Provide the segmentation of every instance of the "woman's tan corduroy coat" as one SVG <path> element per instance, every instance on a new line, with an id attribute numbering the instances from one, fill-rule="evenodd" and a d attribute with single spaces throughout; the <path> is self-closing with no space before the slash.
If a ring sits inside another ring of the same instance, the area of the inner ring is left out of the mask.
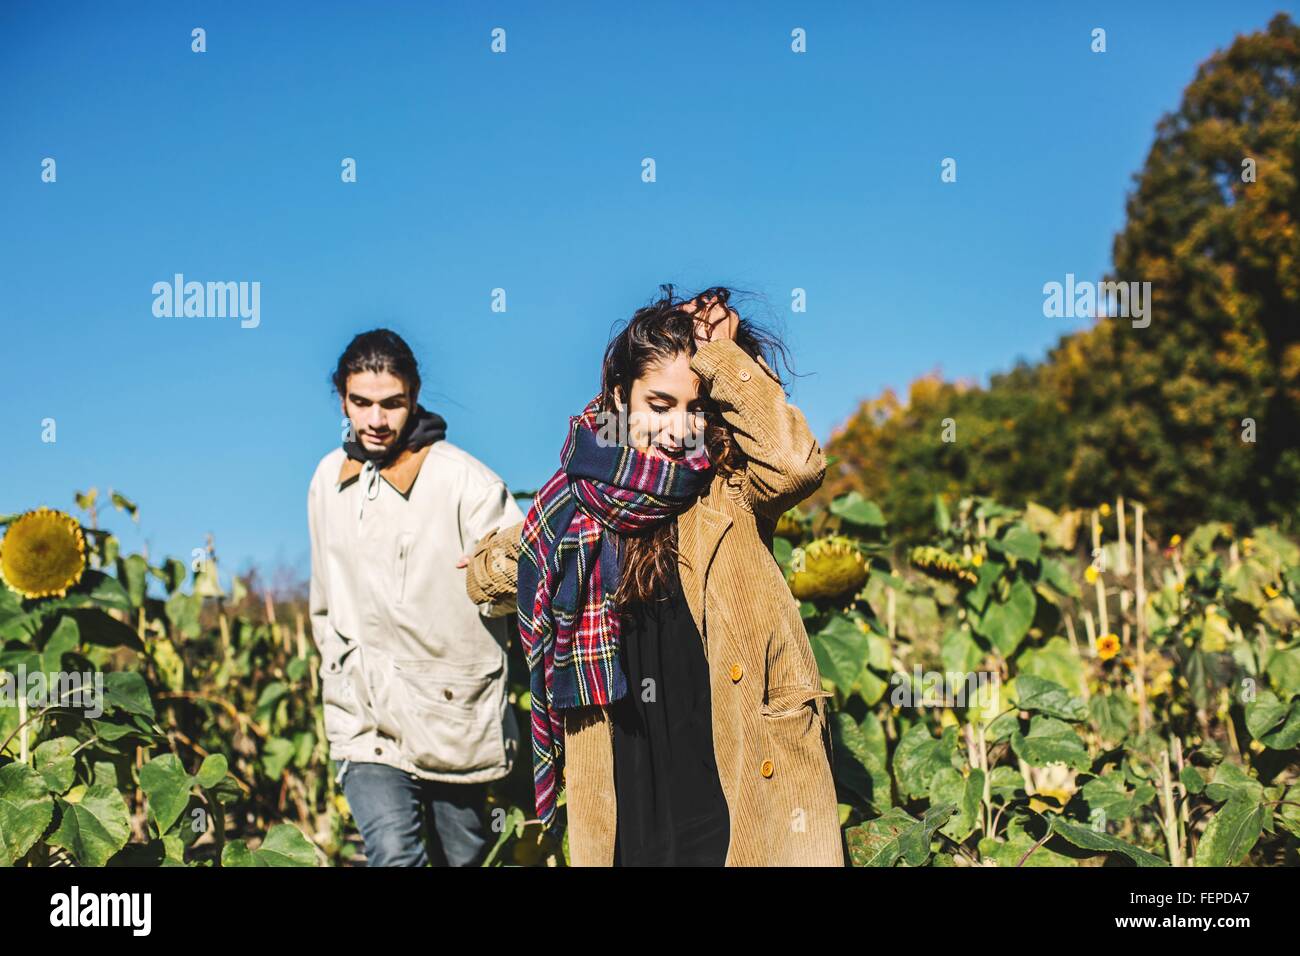
<path id="1" fill-rule="evenodd" d="M 825 458 L 802 413 L 787 402 L 776 375 L 729 339 L 701 345 L 690 364 L 717 403 L 746 459 L 744 469 L 726 478 L 720 475 L 678 520 L 679 569 L 688 604 L 703 641 L 709 668 L 715 758 L 731 821 L 727 865 L 844 865 L 832 771 L 826 697 L 799 610 L 769 549 L 778 516 L 816 490 L 824 478 Z M 585 707 L 565 712 L 565 783 L 571 861 L 576 865 L 613 865 L 616 823 L 611 721 L 605 707 Z M 467 591 L 476 604 L 497 607 L 514 600 L 521 524 L 490 533 L 476 547 L 467 572 Z"/>

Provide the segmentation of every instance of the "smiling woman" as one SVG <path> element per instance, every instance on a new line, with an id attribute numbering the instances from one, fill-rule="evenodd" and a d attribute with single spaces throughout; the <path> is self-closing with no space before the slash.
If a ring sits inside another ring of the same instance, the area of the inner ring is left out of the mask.
<path id="1" fill-rule="evenodd" d="M 783 344 L 772 334 L 748 321 L 742 322 L 730 302 L 732 290 L 718 286 L 684 298 L 676 296 L 672 285 L 665 285 L 658 300 L 636 312 L 607 345 L 602 368 L 601 409 L 627 420 L 627 443 L 653 456 L 680 461 L 690 452 L 706 450 L 716 470 L 724 476 L 735 469 L 737 454 L 728 427 L 691 364 L 697 348 L 713 340 L 732 340 L 751 356 L 767 356 L 773 366 L 777 355 L 785 356 Z M 676 522 L 666 522 L 650 533 L 629 539 L 617 600 L 646 599 L 669 579 L 675 555 Z"/>
<path id="2" fill-rule="evenodd" d="M 826 461 L 801 412 L 786 401 L 783 386 L 766 358 L 782 350 L 778 341 L 740 317 L 723 287 L 681 300 L 666 286 L 660 299 L 635 313 L 606 348 L 601 393 L 571 420 L 559 471 L 541 488 L 524 523 L 481 538 L 467 571 L 466 588 L 475 603 L 514 600 L 530 673 L 535 791 L 538 815 L 548 827 L 556 817 L 560 786 L 565 788 L 570 855 L 577 865 L 843 865 L 825 700 L 806 630 L 768 545 L 777 517 L 819 487 Z M 599 413 L 627 416 L 628 440 L 616 445 L 595 432 Z"/>

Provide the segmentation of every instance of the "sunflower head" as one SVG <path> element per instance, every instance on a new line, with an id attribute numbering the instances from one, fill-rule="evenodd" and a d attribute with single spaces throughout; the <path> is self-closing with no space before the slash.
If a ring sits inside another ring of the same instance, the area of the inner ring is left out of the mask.
<path id="1" fill-rule="evenodd" d="M 982 558 L 977 562 L 933 546 L 918 546 L 909 551 L 909 560 L 911 564 L 930 576 L 962 581 L 968 584 L 976 584 L 979 578 L 973 568 L 982 564 Z"/>
<path id="2" fill-rule="evenodd" d="M 856 594 L 866 582 L 869 573 L 863 555 L 850 540 L 842 536 L 833 536 L 816 540 L 803 549 L 803 566 L 792 573 L 789 582 L 793 595 L 800 600 L 832 599 Z"/>
<path id="3" fill-rule="evenodd" d="M 27 599 L 64 596 L 68 589 L 79 582 L 86 567 L 85 539 L 78 522 L 66 513 L 45 508 L 40 508 L 22 515 L 11 522 L 0 546 L 0 575 L 10 589 Z"/>
<path id="4" fill-rule="evenodd" d="M 1097 653 L 1100 660 L 1105 661 L 1116 656 L 1119 652 L 1120 648 L 1120 644 L 1118 636 L 1112 632 L 1097 639 Z"/>

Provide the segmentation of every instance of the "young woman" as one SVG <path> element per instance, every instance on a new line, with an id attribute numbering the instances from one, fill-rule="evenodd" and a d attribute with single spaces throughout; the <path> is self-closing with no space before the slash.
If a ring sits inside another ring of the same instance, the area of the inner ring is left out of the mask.
<path id="1" fill-rule="evenodd" d="M 533 762 L 538 815 L 550 825 L 562 784 L 566 794 L 570 857 L 578 865 L 843 865 L 824 692 L 798 608 L 769 550 L 776 519 L 821 485 L 825 459 L 801 412 L 787 402 L 773 363 L 781 344 L 738 315 L 723 287 L 683 300 L 666 287 L 662 299 L 637 312 L 606 348 L 600 393 L 571 423 L 559 471 L 539 492 L 524 523 L 485 535 L 469 560 L 466 589 L 474 602 L 490 608 L 517 598 L 519 627 L 531 677 Z"/>

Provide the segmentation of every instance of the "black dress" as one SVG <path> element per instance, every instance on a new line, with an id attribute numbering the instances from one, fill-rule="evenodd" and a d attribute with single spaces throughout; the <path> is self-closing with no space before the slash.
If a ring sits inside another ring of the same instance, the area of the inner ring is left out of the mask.
<path id="1" fill-rule="evenodd" d="M 623 622 L 619 640 L 629 693 L 611 706 L 616 810 L 615 866 L 723 866 L 729 844 L 729 814 L 719 780 L 713 745 L 708 666 L 702 643 L 674 567 L 672 583 L 663 599 L 631 606 Z"/>

